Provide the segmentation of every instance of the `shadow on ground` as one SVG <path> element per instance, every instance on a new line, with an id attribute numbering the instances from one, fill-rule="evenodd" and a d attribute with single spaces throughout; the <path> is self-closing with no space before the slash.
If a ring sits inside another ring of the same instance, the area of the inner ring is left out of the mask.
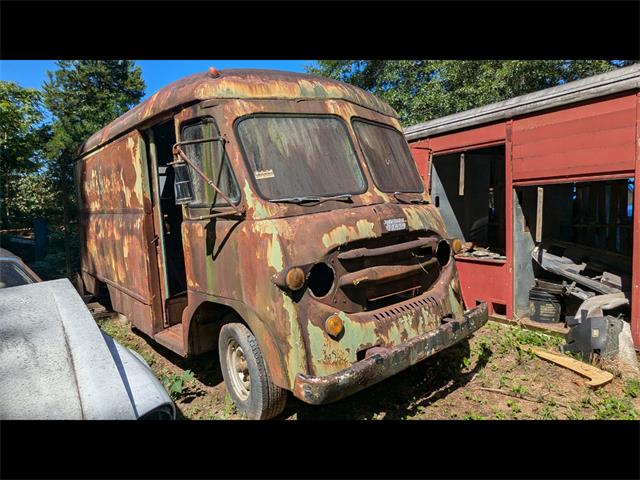
<path id="1" fill-rule="evenodd" d="M 182 357 L 161 345 L 143 333 L 132 327 L 132 332 L 145 342 L 154 351 L 165 359 L 183 370 L 191 370 L 194 374 L 195 378 L 207 386 L 214 387 L 223 382 L 223 380 L 217 351 L 187 358 Z"/>
<path id="2" fill-rule="evenodd" d="M 471 370 L 467 369 L 464 362 L 470 358 L 470 347 L 467 339 L 391 377 L 356 394 L 334 403 L 320 406 L 309 405 L 299 400 L 289 393 L 286 408 L 277 419 L 286 419 L 291 417 L 308 420 L 321 419 L 351 419 L 356 420 L 375 419 L 396 420 L 415 416 L 420 410 L 445 397 L 454 391 L 466 385 L 487 363 L 491 355 L 491 350 L 485 350 Z M 215 387 L 223 382 L 217 351 L 190 358 L 184 358 L 167 349 L 135 329 L 131 330 L 159 355 L 183 370 L 191 370 L 199 381 L 210 387 Z M 185 414 L 178 409 L 177 419 L 186 419 Z"/>

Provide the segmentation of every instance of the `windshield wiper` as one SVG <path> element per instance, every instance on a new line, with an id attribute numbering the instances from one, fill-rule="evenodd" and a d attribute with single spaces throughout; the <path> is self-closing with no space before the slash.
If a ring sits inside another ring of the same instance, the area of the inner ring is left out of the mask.
<path id="1" fill-rule="evenodd" d="M 310 203 L 314 205 L 320 204 L 330 200 L 342 201 L 346 201 L 351 202 L 351 194 L 342 194 L 340 195 L 323 197 L 321 196 L 303 196 L 291 197 L 276 199 L 272 199 L 269 201 L 276 203 L 293 203 L 301 205 Z"/>
<path id="2" fill-rule="evenodd" d="M 394 198 L 395 198 L 402 203 L 409 204 L 427 204 L 431 203 L 429 201 L 422 198 L 411 198 L 409 199 L 403 198 L 399 195 L 406 194 L 408 193 L 406 192 L 394 192 L 393 194 Z"/>

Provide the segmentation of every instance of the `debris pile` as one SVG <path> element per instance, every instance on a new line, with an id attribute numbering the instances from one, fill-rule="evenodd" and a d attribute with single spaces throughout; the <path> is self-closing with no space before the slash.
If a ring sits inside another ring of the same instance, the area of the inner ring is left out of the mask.
<path id="1" fill-rule="evenodd" d="M 457 255 L 462 257 L 466 257 L 479 258 L 493 260 L 506 261 L 506 256 L 502 254 L 496 252 L 492 252 L 489 248 L 484 247 L 480 247 L 472 242 L 465 242 L 462 246 L 460 251 Z"/>
<path id="2" fill-rule="evenodd" d="M 622 255 L 566 242 L 555 241 L 535 247 L 531 254 L 537 266 L 536 283 L 529 293 L 531 317 L 534 321 L 550 323 L 562 321 L 570 328 L 563 351 L 577 353 L 584 359 L 591 360 L 595 353 L 602 358 L 617 358 L 631 367 L 634 371 L 638 371 L 637 359 L 633 351 L 629 325 L 630 311 L 631 259 Z"/>

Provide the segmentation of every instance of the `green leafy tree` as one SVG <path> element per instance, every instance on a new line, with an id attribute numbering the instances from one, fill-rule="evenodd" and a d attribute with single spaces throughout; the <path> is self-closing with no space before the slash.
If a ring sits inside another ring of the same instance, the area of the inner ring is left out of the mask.
<path id="1" fill-rule="evenodd" d="M 11 227 L 16 226 L 16 217 L 23 213 L 14 200 L 18 192 L 24 195 L 27 191 L 19 187 L 24 175 L 34 175 L 43 165 L 43 149 L 50 133 L 48 125 L 44 123 L 44 115 L 40 92 L 34 89 L 23 88 L 15 82 L 0 81 L 0 221 L 3 227 Z"/>
<path id="2" fill-rule="evenodd" d="M 48 73 L 48 79 L 43 86 L 45 104 L 52 115 L 52 136 L 47 146 L 47 153 L 50 160 L 50 170 L 52 179 L 57 185 L 63 209 L 63 219 L 65 227 L 65 245 L 67 261 L 67 273 L 71 272 L 68 247 L 69 243 L 67 226 L 70 218 L 75 217 L 75 199 L 73 195 L 73 160 L 79 147 L 84 140 L 138 103 L 144 94 L 145 85 L 141 73 L 141 69 L 133 61 L 123 60 L 66 60 L 57 62 L 58 69 Z"/>
<path id="3" fill-rule="evenodd" d="M 43 171 L 31 172 L 20 176 L 15 183 L 15 196 L 12 197 L 12 205 L 19 218 L 30 220 L 39 217 L 47 217 L 50 221 L 59 218 L 58 197 L 58 192 L 54 183 L 47 171 Z"/>
<path id="4" fill-rule="evenodd" d="M 53 118 L 52 129 L 53 135 L 47 149 L 49 155 L 55 168 L 54 175 L 58 180 L 66 183 L 72 180 L 73 172 L 69 164 L 81 143 L 91 135 L 138 103 L 144 94 L 145 85 L 141 75 L 141 69 L 133 61 L 123 60 L 89 60 L 75 61 L 65 60 L 56 62 L 58 69 L 53 72 L 48 72 L 48 79 L 43 86 L 45 104 Z"/>
<path id="5" fill-rule="evenodd" d="M 307 72 L 347 82 L 369 91 L 385 100 L 397 111 L 404 126 L 410 125 L 543 89 L 608 71 L 634 63 L 629 60 L 618 61 L 600 60 L 388 60 L 322 60 L 307 68 Z"/>

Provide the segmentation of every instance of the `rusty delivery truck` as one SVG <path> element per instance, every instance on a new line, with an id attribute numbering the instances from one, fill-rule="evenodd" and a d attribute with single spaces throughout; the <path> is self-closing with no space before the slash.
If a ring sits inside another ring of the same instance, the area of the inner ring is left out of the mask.
<path id="1" fill-rule="evenodd" d="M 382 380 L 469 336 L 488 320 L 484 302 L 465 311 L 453 254 L 460 242 L 449 237 L 417 171 L 394 109 L 373 95 L 345 83 L 304 74 L 257 70 L 220 70 L 213 69 L 181 79 L 165 87 L 88 138 L 80 148 L 75 165 L 81 246 L 80 288 L 94 295 L 107 294 L 113 310 L 127 317 L 137 329 L 180 356 L 191 356 L 218 349 L 223 378 L 233 402 L 250 419 L 268 419 L 282 413 L 288 391 L 309 404 L 333 402 Z"/>

